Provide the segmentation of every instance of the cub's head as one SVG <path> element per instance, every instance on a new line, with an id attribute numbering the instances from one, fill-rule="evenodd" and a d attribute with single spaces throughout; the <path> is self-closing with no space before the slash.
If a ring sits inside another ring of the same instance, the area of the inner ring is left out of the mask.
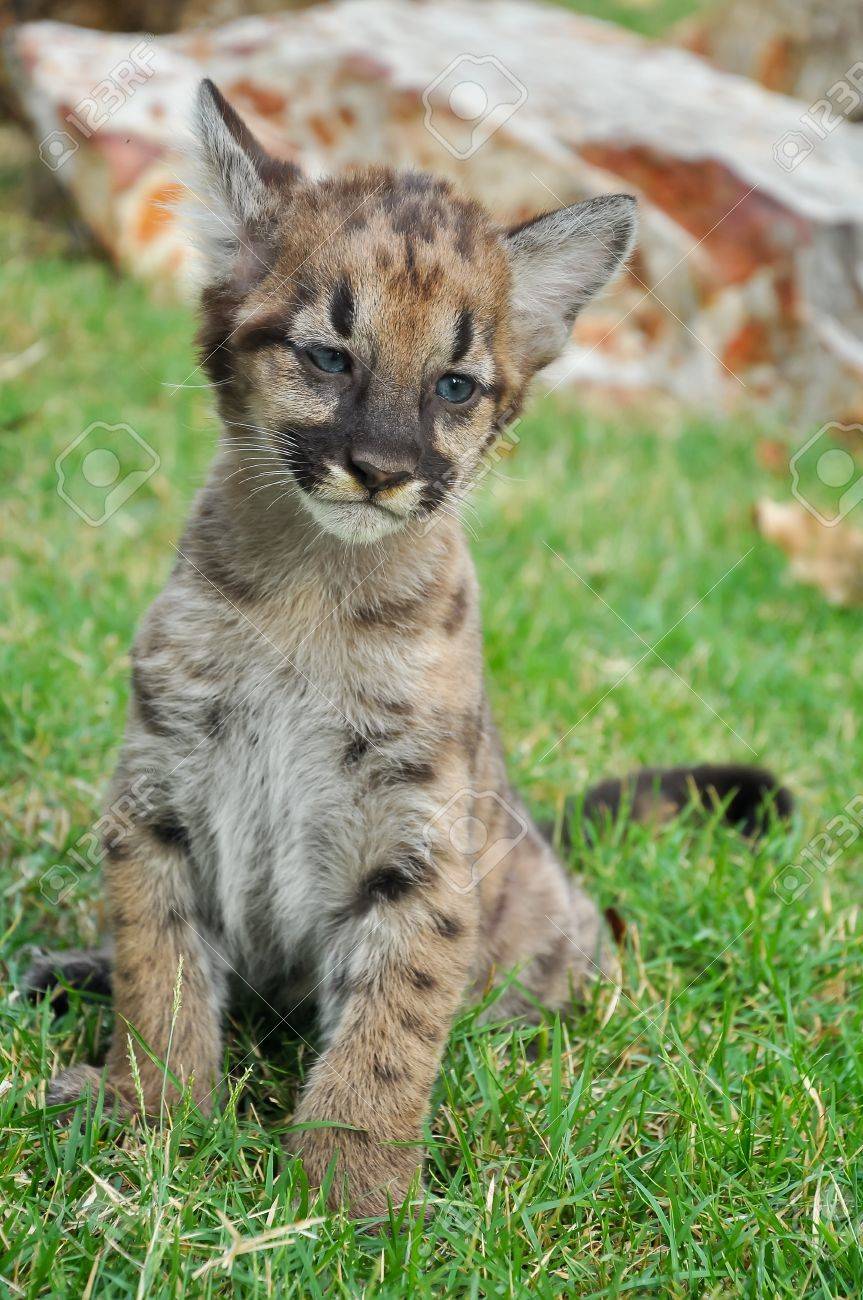
<path id="1" fill-rule="evenodd" d="M 513 230 L 500 228 L 479 205 L 458 195 L 443 179 L 375 167 L 325 181 L 305 179 L 295 167 L 269 157 L 211 82 L 202 83 L 196 112 L 200 174 L 194 184 L 199 239 L 204 255 L 202 347 L 205 367 L 216 387 L 229 438 L 249 457 L 298 496 L 322 529 L 349 542 L 368 542 L 453 505 L 474 480 L 485 453 L 520 408 L 526 385 L 535 372 L 560 354 L 578 310 L 606 283 L 631 249 L 635 228 L 634 201 L 626 196 L 603 197 L 542 216 Z"/>

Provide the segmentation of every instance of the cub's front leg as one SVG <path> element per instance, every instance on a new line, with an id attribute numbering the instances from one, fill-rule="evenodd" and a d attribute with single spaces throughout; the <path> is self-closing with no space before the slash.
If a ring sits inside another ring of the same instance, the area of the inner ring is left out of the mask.
<path id="1" fill-rule="evenodd" d="M 349 915 L 337 917 L 334 950 L 322 1008 L 330 1041 L 313 1068 L 293 1121 L 298 1125 L 324 1120 L 341 1126 L 296 1131 L 290 1144 L 301 1156 L 311 1183 L 320 1186 L 333 1162 L 336 1169 L 329 1196 L 331 1208 L 346 1202 L 357 1217 L 386 1214 L 389 1199 L 397 1206 L 407 1197 L 422 1160 L 422 1125 L 452 1020 L 462 1001 L 474 968 L 479 904 L 476 891 L 456 892 L 430 864 L 414 858 L 372 871 L 362 883 Z M 453 864 L 448 877 L 464 868 Z"/>
<path id="2" fill-rule="evenodd" d="M 116 1026 L 108 1058 L 105 1084 L 107 1101 L 125 1111 L 138 1109 L 139 1098 L 129 1058 L 129 1027 L 141 1036 L 155 1059 L 133 1044 L 145 1112 L 157 1114 L 164 1100 L 174 1101 L 177 1091 L 168 1073 L 184 1084 L 191 1081 L 193 1098 L 208 1112 L 219 1076 L 222 1041 L 222 980 L 214 967 L 213 954 L 197 922 L 183 834 L 174 821 L 167 816 L 149 815 L 119 829 L 109 827 L 106 836 L 105 880 L 114 947 L 112 982 Z M 74 1066 L 51 1081 L 47 1094 L 48 1104 L 74 1101 L 99 1087 L 101 1072 L 90 1066 Z"/>

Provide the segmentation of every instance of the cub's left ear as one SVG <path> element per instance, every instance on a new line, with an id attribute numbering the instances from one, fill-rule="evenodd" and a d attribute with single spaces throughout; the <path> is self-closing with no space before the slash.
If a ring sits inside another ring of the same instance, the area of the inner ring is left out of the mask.
<path id="1" fill-rule="evenodd" d="M 629 194 L 598 197 L 543 215 L 508 232 L 507 237 L 513 275 L 512 313 L 515 344 L 531 373 L 555 359 L 562 352 L 577 314 L 623 264 L 632 249 L 636 232 L 636 204 Z"/>

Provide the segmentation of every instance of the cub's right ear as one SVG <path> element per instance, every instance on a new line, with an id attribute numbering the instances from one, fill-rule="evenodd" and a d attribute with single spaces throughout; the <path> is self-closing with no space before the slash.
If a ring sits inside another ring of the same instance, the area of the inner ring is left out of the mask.
<path id="1" fill-rule="evenodd" d="M 231 283 L 244 292 L 271 269 L 276 251 L 276 236 L 280 201 L 300 176 L 299 168 L 270 156 L 212 82 L 206 78 L 199 87 L 193 121 L 194 137 L 189 182 L 190 200 L 185 209 L 189 226 L 205 262 L 204 276 L 208 283 Z"/>
<path id="2" fill-rule="evenodd" d="M 626 261 L 634 242 L 636 230 L 636 206 L 633 196 L 623 194 L 598 197 L 545 214 L 510 231 L 507 237 L 513 276 L 513 330 L 515 343 L 527 370 L 531 374 L 559 356 L 567 341 L 576 316 Z"/>

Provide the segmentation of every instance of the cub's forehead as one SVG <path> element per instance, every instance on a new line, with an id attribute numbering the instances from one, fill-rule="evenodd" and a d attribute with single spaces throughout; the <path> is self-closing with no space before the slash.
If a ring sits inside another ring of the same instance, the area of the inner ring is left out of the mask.
<path id="1" fill-rule="evenodd" d="M 335 329 L 347 338 L 354 329 L 371 328 L 377 321 L 382 328 L 446 331 L 456 322 L 470 318 L 475 338 L 492 337 L 509 304 L 510 268 L 500 231 L 480 206 L 454 192 L 446 181 L 420 174 L 373 171 L 301 187 L 285 214 L 286 242 L 276 273 L 290 278 L 301 305 L 317 314 L 325 308 Z"/>

